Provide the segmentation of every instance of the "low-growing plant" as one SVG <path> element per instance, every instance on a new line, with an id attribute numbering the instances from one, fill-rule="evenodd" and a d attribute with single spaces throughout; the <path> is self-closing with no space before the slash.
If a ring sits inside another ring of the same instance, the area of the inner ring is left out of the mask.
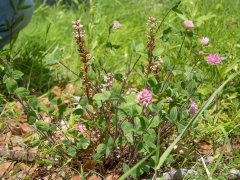
<path id="1" fill-rule="evenodd" d="M 79 19 L 73 21 L 74 36 L 77 46 L 77 52 L 82 65 L 79 72 L 75 73 L 60 60 L 59 49 L 57 48 L 50 54 L 46 55 L 46 65 L 53 65 L 57 63 L 65 67 L 76 76 L 81 88 L 79 97 L 71 97 L 77 101 L 68 104 L 64 103 L 63 99 L 52 92 L 48 93 L 48 103 L 41 103 L 39 98 L 32 96 L 27 88 L 18 87 L 18 82 L 24 74 L 20 71 L 14 69 L 9 62 L 1 58 L 5 72 L 3 79 L 9 94 L 13 95 L 22 105 L 27 116 L 28 123 L 34 126 L 39 137 L 32 142 L 32 146 L 44 147 L 43 155 L 49 154 L 48 158 L 38 158 L 44 164 L 56 164 L 63 167 L 67 166 L 76 169 L 80 172 L 87 169 L 94 169 L 104 174 L 107 169 L 121 168 L 123 170 L 116 173 L 124 174 L 118 179 L 135 178 L 148 174 L 156 178 L 159 170 L 165 165 L 166 161 L 175 145 L 181 140 L 195 138 L 199 140 L 213 137 L 217 140 L 222 139 L 222 133 L 227 140 L 228 133 L 237 133 L 233 128 L 237 126 L 239 117 L 239 105 L 233 104 L 234 109 L 229 110 L 234 113 L 226 117 L 233 120 L 228 124 L 224 123 L 229 106 L 225 100 L 225 96 L 230 96 L 222 89 L 228 84 L 233 83 L 232 79 L 239 79 L 239 74 L 235 68 L 239 62 L 232 60 L 227 61 L 219 52 L 214 52 L 214 44 L 210 47 L 211 41 L 205 34 L 199 36 L 199 27 L 204 26 L 203 22 L 215 16 L 211 14 L 198 16 L 195 7 L 189 13 L 184 14 L 179 7 L 181 0 L 174 4 L 160 21 L 153 17 L 149 17 L 146 23 L 146 44 L 137 44 L 133 39 L 131 45 L 131 52 L 126 53 L 130 55 L 121 56 L 117 54 L 124 48 L 111 42 L 111 35 L 121 30 L 121 22 L 115 21 L 109 26 L 106 40 L 103 44 L 86 44 L 84 26 Z M 164 22 L 173 12 L 179 23 L 175 26 Z M 95 54 L 94 48 L 88 49 L 93 46 L 103 47 L 103 55 Z M 232 98 L 237 97 L 237 91 L 232 92 Z M 180 40 L 171 44 L 172 37 Z M 210 174 L 211 177 L 216 169 L 215 166 Z M 89 33 L 88 38 L 92 37 Z M 107 56 L 110 52 L 111 56 Z"/>

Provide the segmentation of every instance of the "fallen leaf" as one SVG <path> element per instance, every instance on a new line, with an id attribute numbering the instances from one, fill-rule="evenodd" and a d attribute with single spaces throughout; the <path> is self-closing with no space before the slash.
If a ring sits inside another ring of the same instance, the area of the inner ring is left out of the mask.
<path id="1" fill-rule="evenodd" d="M 117 180 L 119 177 L 118 173 L 117 175 L 116 173 L 113 177 L 113 180 Z"/>
<path id="2" fill-rule="evenodd" d="M 11 131 L 13 135 L 21 135 L 22 133 L 22 129 L 20 127 L 20 123 L 16 122 L 11 122 L 10 125 L 10 131 Z"/>
<path id="3" fill-rule="evenodd" d="M 9 139 L 11 139 L 12 144 L 17 144 L 22 141 L 22 137 L 18 136 L 13 136 Z"/>
<path id="4" fill-rule="evenodd" d="M 84 162 L 83 167 L 83 169 L 84 171 L 89 170 L 93 170 L 95 167 L 96 163 L 93 161 L 89 159 L 88 159 Z"/>
<path id="5" fill-rule="evenodd" d="M 226 146 L 226 144 L 222 146 L 218 148 L 217 148 L 216 152 L 217 152 L 221 153 L 224 149 L 225 147 L 224 155 L 229 156 L 233 156 L 233 155 L 230 145 L 227 144 Z"/>
<path id="6" fill-rule="evenodd" d="M 24 115 L 20 115 L 18 118 L 18 121 L 22 123 L 28 122 L 27 121 L 27 115 L 25 113 Z"/>
<path id="7" fill-rule="evenodd" d="M 22 110 L 22 104 L 18 101 L 17 101 L 14 107 L 14 110 L 17 114 L 17 112 L 21 112 Z"/>
<path id="8" fill-rule="evenodd" d="M 5 138 L 6 139 L 5 135 L 0 134 L 0 142 L 5 142 Z"/>
<path id="9" fill-rule="evenodd" d="M 7 161 L 3 161 L 5 162 L 1 162 L 0 165 L 0 177 L 3 177 L 5 173 L 6 175 L 8 171 L 9 173 L 13 168 L 15 163 L 17 162 L 13 161 L 14 162 Z"/>
<path id="10" fill-rule="evenodd" d="M 12 150 L 16 151 L 23 150 L 24 150 L 24 148 L 20 146 L 13 146 Z"/>
<path id="11" fill-rule="evenodd" d="M 34 127 L 26 123 L 24 123 L 19 126 L 21 127 L 23 132 L 25 133 L 29 133 L 34 131 Z"/>
<path id="12" fill-rule="evenodd" d="M 56 95 L 54 96 L 59 96 L 61 93 L 61 88 L 57 86 L 54 86 L 52 90 L 52 92 Z"/>
<path id="13" fill-rule="evenodd" d="M 36 170 L 38 168 L 38 165 L 37 164 L 34 164 L 34 166 L 30 168 L 30 170 L 29 170 L 29 175 L 33 178 L 38 175 L 38 172 Z M 36 172 L 35 171 L 36 171 Z M 34 173 L 35 172 L 35 173 Z"/>
<path id="14" fill-rule="evenodd" d="M 210 143 L 204 140 L 202 141 L 200 141 L 196 146 L 196 151 L 198 151 L 198 153 L 206 155 L 207 154 L 211 152 L 212 151 L 212 147 Z"/>
<path id="15" fill-rule="evenodd" d="M 107 176 L 105 180 L 113 180 L 113 175 L 111 174 Z"/>
<path id="16" fill-rule="evenodd" d="M 208 156 L 207 158 L 207 162 L 212 163 L 214 161 L 214 157 L 212 156 Z"/>
<path id="17" fill-rule="evenodd" d="M 76 92 L 76 87 L 72 84 L 67 84 L 65 88 L 67 94 L 72 95 Z"/>
<path id="18" fill-rule="evenodd" d="M 81 178 L 80 177 L 75 175 L 76 176 L 72 176 L 70 180 L 81 180 Z"/>
<path id="19" fill-rule="evenodd" d="M 100 180 L 96 175 L 92 175 L 92 176 L 87 179 L 89 180 Z"/>
<path id="20" fill-rule="evenodd" d="M 19 167 L 21 171 L 22 169 L 22 171 L 28 169 L 28 167 L 25 163 L 21 163 Z"/>
<path id="21" fill-rule="evenodd" d="M 41 98 L 40 101 L 40 103 L 46 105 L 50 105 L 51 104 L 49 100 L 47 99 L 49 98 Z"/>

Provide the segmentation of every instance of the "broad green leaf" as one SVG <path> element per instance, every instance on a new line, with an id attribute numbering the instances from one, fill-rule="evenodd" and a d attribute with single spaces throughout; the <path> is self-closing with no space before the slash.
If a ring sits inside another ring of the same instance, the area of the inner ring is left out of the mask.
<path id="1" fill-rule="evenodd" d="M 57 126 L 54 124 L 50 124 L 50 131 L 53 132 L 57 131 Z"/>
<path id="2" fill-rule="evenodd" d="M 72 113 L 74 115 L 82 115 L 84 112 L 85 111 L 81 108 L 77 108 L 79 109 L 75 109 Z"/>
<path id="3" fill-rule="evenodd" d="M 132 132 L 130 132 L 125 135 L 128 142 L 133 143 L 134 143 Z"/>
<path id="4" fill-rule="evenodd" d="M 38 129 L 42 131 L 48 131 L 49 129 L 49 124 L 48 123 L 41 120 L 39 122 L 38 120 L 35 124 L 37 128 Z"/>
<path id="5" fill-rule="evenodd" d="M 93 109 L 92 105 L 87 105 L 86 108 L 86 110 L 90 112 L 91 113 L 93 113 L 94 109 Z"/>
<path id="6" fill-rule="evenodd" d="M 174 4 L 171 8 L 173 11 L 176 10 L 181 2 L 181 0 L 175 3 Z"/>
<path id="7" fill-rule="evenodd" d="M 139 52 L 141 53 L 137 53 L 139 54 L 143 57 L 146 58 L 148 58 L 149 54 L 148 56 L 148 52 Z"/>
<path id="8" fill-rule="evenodd" d="M 152 121 L 149 127 L 153 127 L 153 128 L 158 126 L 160 122 L 160 118 L 157 116 L 155 116 Z"/>
<path id="9" fill-rule="evenodd" d="M 40 145 L 41 141 L 41 140 L 38 139 L 33 141 L 32 140 L 31 147 L 35 147 Z"/>
<path id="10" fill-rule="evenodd" d="M 26 88 L 20 87 L 16 89 L 15 92 L 20 98 L 27 98 L 25 97 L 31 93 L 26 89 Z"/>
<path id="11" fill-rule="evenodd" d="M 135 48 L 136 52 L 139 52 L 143 50 L 144 48 L 144 44 L 142 43 L 140 44 L 138 44 Z"/>
<path id="12" fill-rule="evenodd" d="M 27 120 L 28 124 L 31 125 L 32 125 L 36 122 L 37 116 L 35 112 L 36 111 L 30 111 L 29 113 L 28 111 Z"/>
<path id="13" fill-rule="evenodd" d="M 191 94 L 192 94 L 192 93 L 196 88 L 196 84 L 194 80 L 192 80 L 188 85 L 188 93 Z"/>
<path id="14" fill-rule="evenodd" d="M 54 161 L 49 159 L 43 159 L 42 162 L 44 165 L 46 167 L 52 164 L 54 164 Z"/>
<path id="15" fill-rule="evenodd" d="M 93 100 L 99 101 L 103 101 L 103 102 L 107 100 L 108 100 L 111 95 L 111 93 L 107 91 L 102 92 L 104 93 L 98 93 L 93 96 Z"/>
<path id="16" fill-rule="evenodd" d="M 145 149 L 148 150 L 146 151 L 150 153 L 151 152 L 157 149 L 156 145 L 150 141 L 145 141 L 146 147 L 145 145 Z"/>
<path id="17" fill-rule="evenodd" d="M 28 100 L 28 104 L 34 109 L 36 109 L 36 107 L 37 107 L 39 102 L 38 98 L 34 97 L 33 97 Z"/>
<path id="18" fill-rule="evenodd" d="M 161 100 L 161 101 L 157 103 L 157 105 L 152 104 L 152 109 L 150 109 L 154 112 L 158 112 L 159 114 L 160 110 L 161 112 L 162 106 L 165 102 L 167 100 L 163 99 L 165 100 Z"/>
<path id="19" fill-rule="evenodd" d="M 189 122 L 183 121 L 175 121 L 174 123 L 177 127 L 177 129 L 179 134 L 183 131 L 185 127 L 188 123 Z"/>
<path id="20" fill-rule="evenodd" d="M 145 172 L 149 172 L 150 170 L 150 166 L 146 163 L 142 163 L 139 167 Z"/>
<path id="21" fill-rule="evenodd" d="M 21 78 L 23 75 L 23 73 L 21 71 L 15 70 L 11 72 L 11 77 L 16 80 Z"/>
<path id="22" fill-rule="evenodd" d="M 143 108 L 144 107 L 137 105 L 136 105 L 136 109 L 139 115 L 140 113 L 141 115 Z"/>
<path id="23" fill-rule="evenodd" d="M 78 140 L 77 148 L 80 149 L 87 149 L 87 147 L 88 147 L 90 142 L 89 141 L 89 140 L 83 137 L 82 137 L 79 139 Z"/>
<path id="24" fill-rule="evenodd" d="M 107 158 L 112 150 L 113 150 L 114 146 L 114 141 L 112 137 L 110 136 L 109 136 L 106 142 L 106 158 Z"/>
<path id="25" fill-rule="evenodd" d="M 59 107 L 58 114 L 58 118 L 60 118 L 64 117 L 64 113 L 66 112 L 67 108 L 68 107 L 64 104 L 60 106 Z"/>
<path id="26" fill-rule="evenodd" d="M 189 18 L 185 17 L 187 16 L 179 13 L 177 13 L 177 17 L 178 16 L 183 20 L 187 20 Z"/>
<path id="27" fill-rule="evenodd" d="M 170 120 L 173 121 L 177 120 L 178 112 L 176 107 L 172 107 L 174 108 L 171 108 L 170 113 Z"/>
<path id="28" fill-rule="evenodd" d="M 217 15 L 212 15 L 214 14 L 210 15 L 205 15 L 201 16 L 196 19 L 197 23 L 196 24 L 197 27 L 201 26 L 202 22 L 212 18 L 216 16 Z"/>
<path id="29" fill-rule="evenodd" d="M 85 107 L 88 103 L 88 98 L 85 96 L 84 96 L 80 98 L 79 103 L 82 107 Z"/>
<path id="30" fill-rule="evenodd" d="M 13 92 L 17 89 L 18 85 L 17 83 L 14 79 L 10 78 L 7 78 L 5 82 L 6 82 L 6 86 L 9 93 L 15 93 Z"/>
<path id="31" fill-rule="evenodd" d="M 156 137 L 156 133 L 154 129 L 148 129 L 146 134 L 144 134 L 143 138 L 144 142 L 153 142 L 154 141 Z"/>
<path id="32" fill-rule="evenodd" d="M 114 77 L 117 81 L 122 82 L 123 82 L 123 75 L 119 73 L 118 74 L 114 74 Z"/>
<path id="33" fill-rule="evenodd" d="M 60 105 L 62 102 L 63 101 L 59 98 L 54 98 L 50 101 L 55 105 Z"/>
<path id="34" fill-rule="evenodd" d="M 13 1 L 11 0 L 9 0 L 10 5 L 13 11 L 15 11 L 15 7 Z"/>
<path id="35" fill-rule="evenodd" d="M 72 156 L 70 157 L 75 157 L 77 153 L 76 147 L 74 146 L 70 146 L 67 150 L 68 155 Z"/>
<path id="36" fill-rule="evenodd" d="M 110 51 L 110 52 L 114 57 L 116 54 L 116 49 L 115 48 L 111 48 Z"/>
<path id="37" fill-rule="evenodd" d="M 125 163 L 123 163 L 123 172 L 125 173 L 129 171 L 130 169 L 130 167 Z"/>
<path id="38" fill-rule="evenodd" d="M 141 123 L 139 118 L 137 117 L 135 117 L 134 120 L 134 128 L 137 132 L 141 127 Z"/>
<path id="39" fill-rule="evenodd" d="M 97 147 L 97 152 L 94 156 L 93 159 L 96 160 L 100 160 L 105 153 L 106 151 L 106 145 L 104 144 L 99 144 Z"/>
<path id="40" fill-rule="evenodd" d="M 53 100 L 55 96 L 53 92 L 50 92 L 48 96 L 48 100 L 51 101 Z"/>
<path id="41" fill-rule="evenodd" d="M 106 150 L 106 145 L 104 144 L 99 144 L 97 147 L 97 153 L 104 154 Z"/>
<path id="42" fill-rule="evenodd" d="M 108 99 L 111 101 L 124 102 L 125 102 L 125 100 L 121 95 L 117 94 L 112 94 L 110 98 Z"/>
<path id="43" fill-rule="evenodd" d="M 57 63 L 58 59 L 59 61 L 60 56 L 60 52 L 58 48 L 58 46 L 54 49 L 53 53 L 49 54 L 48 54 L 45 56 L 46 60 L 46 65 L 52 65 L 56 63 Z"/>
<path id="44" fill-rule="evenodd" d="M 126 121 L 124 121 L 121 126 L 122 129 L 124 133 L 128 133 L 132 131 L 133 131 L 133 125 L 130 123 Z"/>
<path id="45" fill-rule="evenodd" d="M 163 48 L 159 48 L 154 51 L 154 56 L 158 56 L 162 54 L 164 50 Z"/>

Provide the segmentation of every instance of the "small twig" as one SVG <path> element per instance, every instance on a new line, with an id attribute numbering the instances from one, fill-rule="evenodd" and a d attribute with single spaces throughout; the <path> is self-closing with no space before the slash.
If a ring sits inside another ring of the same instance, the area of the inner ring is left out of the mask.
<path id="1" fill-rule="evenodd" d="M 66 66 L 66 65 L 59 61 L 58 63 L 68 70 L 79 78 L 79 75 Z"/>

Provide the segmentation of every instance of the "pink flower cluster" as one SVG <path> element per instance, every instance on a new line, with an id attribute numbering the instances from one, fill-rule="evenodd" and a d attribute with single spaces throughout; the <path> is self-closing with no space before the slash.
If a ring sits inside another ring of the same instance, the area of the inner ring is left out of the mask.
<path id="1" fill-rule="evenodd" d="M 221 63 L 221 60 L 219 56 L 215 54 L 209 54 L 206 58 L 207 63 L 213 65 L 217 65 Z M 184 21 L 184 25 L 186 29 L 186 30 L 190 30 L 194 28 L 194 25 L 192 21 L 190 20 L 186 20 Z M 203 37 L 201 41 L 201 44 L 205 46 L 206 46 L 210 43 L 210 39 L 207 37 Z M 200 50 L 199 53 L 199 55 L 203 55 L 204 53 L 204 51 Z"/>
<path id="2" fill-rule="evenodd" d="M 119 22 L 115 20 L 113 24 L 113 28 L 116 29 L 120 28 L 120 23 Z"/>
<path id="3" fill-rule="evenodd" d="M 201 44 L 204 45 L 208 45 L 210 41 L 211 40 L 207 37 L 203 37 L 201 41 Z"/>
<path id="4" fill-rule="evenodd" d="M 184 23 L 186 29 L 189 30 L 194 28 L 194 26 L 193 22 L 189 20 L 185 20 Z"/>
<path id="5" fill-rule="evenodd" d="M 146 89 L 142 90 L 144 91 L 141 91 L 137 97 L 137 98 L 136 102 L 140 105 L 146 107 L 151 103 L 152 97 L 151 93 Z"/>
<path id="6" fill-rule="evenodd" d="M 78 123 L 77 125 L 77 129 L 80 133 L 81 132 L 83 131 L 83 127 L 82 123 Z"/>
<path id="7" fill-rule="evenodd" d="M 206 58 L 207 63 L 213 65 L 217 65 L 221 63 L 221 60 L 219 56 L 215 54 L 209 54 Z"/>
<path id="8" fill-rule="evenodd" d="M 190 106 L 188 110 L 189 114 L 190 114 L 194 115 L 196 112 L 196 103 L 195 102 L 191 102 Z"/>

